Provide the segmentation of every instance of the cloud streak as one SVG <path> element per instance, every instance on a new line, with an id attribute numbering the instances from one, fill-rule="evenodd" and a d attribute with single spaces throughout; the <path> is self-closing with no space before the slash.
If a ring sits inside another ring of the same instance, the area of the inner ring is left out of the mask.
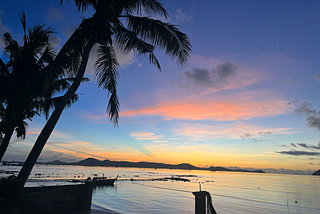
<path id="1" fill-rule="evenodd" d="M 125 156 L 127 160 L 135 160 L 138 158 L 142 158 L 151 157 L 147 150 L 141 152 L 141 148 L 132 147 L 128 147 L 122 146 L 120 147 L 116 145 L 112 146 L 112 149 L 108 149 L 99 147 L 90 142 L 79 142 L 73 141 L 59 142 L 49 141 L 45 148 L 46 155 L 46 159 L 54 159 L 51 157 L 59 155 L 63 158 L 68 158 L 73 157 L 78 160 L 93 157 L 102 160 L 108 159 L 115 160 L 123 160 Z M 49 153 L 53 153 L 50 156 Z"/>
<path id="2" fill-rule="evenodd" d="M 155 135 L 155 133 L 147 132 L 133 132 L 129 135 L 132 137 L 138 140 L 158 140 L 162 137 L 164 136 L 160 135 Z"/>
<path id="3" fill-rule="evenodd" d="M 311 145 L 304 143 L 291 143 L 289 146 L 285 145 L 281 145 L 284 147 L 294 147 L 296 149 L 301 148 L 306 149 L 310 151 L 308 151 L 298 150 L 285 151 L 275 152 L 281 154 L 285 154 L 295 156 L 316 156 L 320 155 L 320 152 L 316 151 L 314 151 L 315 150 L 320 150 L 320 142 L 316 145 Z M 310 150 L 313 150 L 312 152 Z"/>
<path id="4" fill-rule="evenodd" d="M 316 152 L 302 151 L 297 151 L 293 150 L 295 151 L 283 151 L 277 152 L 275 153 L 284 154 L 296 156 L 319 156 L 320 154 L 320 152 Z"/>
<path id="5" fill-rule="evenodd" d="M 270 128 L 264 127 L 254 126 L 247 124 L 242 121 L 237 122 L 229 125 L 225 125 L 207 126 L 201 124 L 195 125 L 196 124 L 187 125 L 183 125 L 180 127 L 174 128 L 173 131 L 176 135 L 180 136 L 184 136 L 190 139 L 196 140 L 203 139 L 215 139 L 219 138 L 232 139 L 236 139 L 251 140 L 255 142 L 262 141 L 267 141 L 271 135 L 286 134 L 293 132 L 288 128 Z M 267 134 L 261 134 L 263 133 L 269 133 Z"/>
<path id="6" fill-rule="evenodd" d="M 230 121 L 240 119 L 248 119 L 256 117 L 268 117 L 287 113 L 287 101 L 277 97 L 272 98 L 272 91 L 249 92 L 237 93 L 233 95 L 226 95 L 222 97 L 217 96 L 212 98 L 203 98 L 196 97 L 169 102 L 163 102 L 155 106 L 145 107 L 135 110 L 128 110 L 121 113 L 122 117 L 128 116 L 132 117 L 143 116 L 161 116 L 168 119 L 177 119 L 200 120 Z M 263 100 L 260 98 L 266 98 Z"/>

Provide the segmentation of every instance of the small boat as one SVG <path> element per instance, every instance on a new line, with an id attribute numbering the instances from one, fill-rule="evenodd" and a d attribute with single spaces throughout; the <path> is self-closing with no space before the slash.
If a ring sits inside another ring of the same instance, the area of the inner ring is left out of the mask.
<path id="1" fill-rule="evenodd" d="M 102 186 L 109 185 L 113 185 L 116 180 L 117 180 L 118 176 L 114 179 L 106 177 L 95 177 L 91 180 L 88 181 L 87 179 L 87 181 L 97 186 L 101 185 Z"/>

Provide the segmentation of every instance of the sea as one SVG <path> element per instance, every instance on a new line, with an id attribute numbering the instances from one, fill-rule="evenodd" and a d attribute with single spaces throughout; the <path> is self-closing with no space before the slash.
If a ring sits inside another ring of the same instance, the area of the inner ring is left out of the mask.
<path id="1" fill-rule="evenodd" d="M 263 173 L 233 172 L 226 172 L 203 170 L 187 170 L 165 169 L 105 167 L 72 166 L 68 165 L 46 165 L 40 164 L 35 166 L 26 185 L 27 187 L 38 186 L 67 185 L 72 185 L 76 183 L 68 182 L 72 179 L 85 179 L 88 177 L 100 176 L 110 177 L 120 176 L 113 186 L 109 186 L 97 187 L 93 189 L 92 208 L 116 214 L 162 214 L 166 213 L 177 214 L 195 214 L 195 198 L 192 192 L 203 191 L 207 191 L 211 194 L 213 206 L 218 214 L 285 214 L 289 213 L 298 214 L 320 214 L 320 176 L 304 175 L 294 175 Z M 8 176 L 11 173 L 16 173 L 20 170 L 21 166 L 0 166 L 0 177 Z M 183 178 L 181 179 L 173 179 L 171 178 Z"/>

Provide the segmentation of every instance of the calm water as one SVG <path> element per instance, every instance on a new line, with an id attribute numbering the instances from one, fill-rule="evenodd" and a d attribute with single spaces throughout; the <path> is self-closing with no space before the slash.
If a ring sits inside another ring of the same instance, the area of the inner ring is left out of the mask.
<path id="1" fill-rule="evenodd" d="M 201 184 L 201 188 L 211 193 L 213 204 L 218 214 L 237 214 L 241 213 L 264 214 L 300 213 L 309 214 L 320 214 L 320 176 L 269 174 L 244 173 L 232 172 L 217 172 L 185 170 L 151 169 L 129 168 L 95 167 L 71 166 L 51 166 L 39 165 L 34 168 L 27 186 L 71 184 L 65 181 L 71 178 L 86 178 L 95 174 L 114 177 L 120 174 L 120 180 L 116 182 L 114 186 L 104 187 L 100 187 L 93 190 L 92 208 L 100 210 L 111 211 L 115 213 L 135 213 L 139 214 L 144 213 L 172 213 L 176 214 L 181 213 L 194 214 L 194 197 L 192 192 L 199 190 L 199 184 Z M 175 181 L 170 180 L 164 181 L 152 181 L 147 179 L 154 178 L 159 178 L 175 176 L 176 175 L 184 175 L 191 182 Z M 0 166 L 0 170 L 18 171 L 19 167 Z M 0 176 L 6 175 L 1 172 Z M 130 181 L 131 177 L 135 180 Z"/>

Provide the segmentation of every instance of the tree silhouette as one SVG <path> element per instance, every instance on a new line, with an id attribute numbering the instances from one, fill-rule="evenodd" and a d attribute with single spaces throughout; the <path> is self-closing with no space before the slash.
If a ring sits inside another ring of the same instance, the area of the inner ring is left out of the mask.
<path id="1" fill-rule="evenodd" d="M 21 12 L 20 17 L 24 32 L 23 43 L 21 46 L 8 32 L 4 34 L 4 39 L 5 46 L 4 51 L 6 58 L 6 63 L 0 58 L 0 120 L 1 118 L 0 127 L 1 140 L 0 151 L 0 162 L 7 148 L 10 140 L 15 131 L 18 138 L 25 138 L 26 134 L 27 124 L 26 119 L 31 120 L 36 115 L 45 114 L 48 118 L 49 112 L 54 108 L 54 104 L 60 98 L 53 96 L 67 90 L 71 85 L 73 78 L 66 78 L 60 79 L 52 78 L 48 80 L 48 75 L 44 70 L 53 60 L 55 56 L 53 49 L 48 41 L 49 35 L 53 33 L 52 28 L 45 28 L 43 24 L 39 23 L 32 28 L 28 29 L 28 35 L 26 32 L 26 17 L 24 12 Z M 79 98 L 76 94 L 67 101 L 68 107 Z"/>
<path id="2" fill-rule="evenodd" d="M 181 32 L 177 26 L 147 17 L 141 16 L 144 11 L 147 15 L 156 14 L 165 18 L 169 15 L 159 0 L 74 0 L 76 6 L 79 11 L 83 12 L 89 9 L 93 9 L 94 13 L 91 18 L 83 19 L 80 25 L 63 47 L 52 65 L 51 70 L 60 71 L 64 68 L 64 71 L 70 74 L 76 74 L 75 80 L 70 88 L 60 100 L 45 126 L 42 130 L 20 172 L 17 178 L 24 184 L 61 115 L 66 102 L 76 91 L 80 85 L 82 76 L 84 76 L 90 52 L 94 45 L 98 43 L 98 58 L 96 62 L 96 74 L 98 85 L 109 92 L 109 101 L 106 110 L 112 122 L 116 125 L 119 117 L 119 102 L 116 89 L 119 64 L 113 47 L 113 43 L 117 43 L 120 48 L 125 52 L 135 51 L 139 55 L 144 55 L 148 57 L 150 63 L 161 69 L 160 64 L 154 54 L 156 47 L 162 50 L 172 58 L 177 59 L 177 62 L 182 65 L 188 60 L 191 49 L 191 45 L 187 35 Z M 63 4 L 63 0 L 59 1 Z M 72 61 L 71 65 L 68 61 Z"/>

